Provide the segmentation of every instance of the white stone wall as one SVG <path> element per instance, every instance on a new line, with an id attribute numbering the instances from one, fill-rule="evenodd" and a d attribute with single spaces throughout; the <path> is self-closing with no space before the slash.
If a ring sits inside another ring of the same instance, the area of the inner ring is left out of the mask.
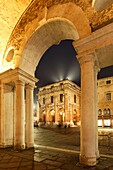
<path id="1" fill-rule="evenodd" d="M 5 138 L 5 142 L 6 141 L 5 145 L 13 145 L 13 141 L 14 125 L 14 110 L 13 101 L 14 103 L 13 96 L 13 92 L 8 92 L 4 94 L 4 120 L 5 130 L 4 128 L 5 132 L 4 134 Z"/>

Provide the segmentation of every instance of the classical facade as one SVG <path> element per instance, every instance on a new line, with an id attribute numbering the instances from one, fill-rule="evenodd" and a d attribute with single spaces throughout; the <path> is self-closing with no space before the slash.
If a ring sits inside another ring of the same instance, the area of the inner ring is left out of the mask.
<path id="1" fill-rule="evenodd" d="M 39 122 L 42 122 L 47 125 L 52 125 L 64 124 L 66 123 L 71 125 L 71 126 L 76 124 L 79 123 L 80 119 L 80 87 L 79 87 L 75 84 L 72 82 L 68 80 L 64 80 L 56 83 L 39 88 L 38 96 L 39 106 Z M 38 113 L 37 114 L 38 116 Z"/>
<path id="2" fill-rule="evenodd" d="M 113 77 L 107 77 L 109 78 L 105 78 L 98 80 L 98 126 L 101 127 L 113 127 Z"/>
<path id="3" fill-rule="evenodd" d="M 1 123 L 0 130 L 0 146 L 5 147 L 13 146 L 14 143 L 14 148 L 15 150 L 19 150 L 27 148 L 30 148 L 34 146 L 33 129 L 33 90 L 37 79 L 31 76 L 30 76 L 20 69 L 16 68 L 18 69 L 10 70 L 9 70 L 0 74 L 1 85 L 0 86 L 0 110 L 0 119 Z"/>
<path id="4" fill-rule="evenodd" d="M 68 39 L 73 40 L 73 46 L 75 49 L 77 54 L 77 58 L 80 64 L 81 70 L 81 117 L 80 158 L 79 163 L 90 166 L 95 166 L 99 157 L 98 142 L 98 128 L 97 121 L 98 117 L 97 100 L 97 72 L 102 68 L 113 65 L 113 1 L 111 0 L 47 0 L 18 0 L 6 1 L 0 0 L 0 23 L 1 27 L 0 32 L 0 146 L 5 147 L 10 143 L 8 142 L 11 138 L 12 143 L 11 143 L 14 148 L 21 149 L 25 149 L 25 145 L 29 147 L 33 147 L 33 128 L 32 115 L 32 106 L 33 100 L 32 95 L 35 82 L 34 73 L 39 62 L 42 56 L 49 47 L 60 42 L 60 41 Z M 6 136 L 9 129 L 7 116 L 7 112 L 10 104 L 10 94 L 13 98 L 11 106 L 15 107 L 16 112 L 13 117 L 15 121 L 12 122 L 15 129 L 10 137 Z M 4 90 L 4 86 L 11 86 L 12 92 L 14 95 L 16 92 L 16 98 L 12 95 Z M 25 94 L 30 96 L 30 97 L 25 106 L 24 98 Z M 26 106 L 28 113 L 26 114 Z M 7 101 L 7 105 L 5 101 Z"/>
<path id="5" fill-rule="evenodd" d="M 39 88 L 38 99 L 39 99 L 37 104 L 38 108 L 37 113 L 38 119 L 36 119 L 40 122 L 46 123 L 46 125 L 57 124 L 58 124 L 58 122 L 64 123 L 68 123 L 71 125 L 76 124 L 80 124 L 80 104 L 81 96 L 80 87 L 68 80 L 66 80 L 60 82 L 45 86 L 46 87 Z M 98 127 L 113 127 L 113 77 L 108 77 L 106 78 L 98 79 L 97 83 L 98 103 Z M 67 99 L 67 105 L 65 105 L 66 101 Z"/>

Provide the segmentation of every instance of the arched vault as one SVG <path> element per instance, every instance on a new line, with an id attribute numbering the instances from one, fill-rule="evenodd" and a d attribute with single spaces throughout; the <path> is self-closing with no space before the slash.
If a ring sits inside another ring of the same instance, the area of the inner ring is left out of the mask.
<path id="1" fill-rule="evenodd" d="M 69 39 L 73 40 L 77 41 L 76 40 L 85 36 L 91 33 L 91 28 L 90 30 L 89 22 L 82 9 L 75 4 L 70 2 L 65 4 L 55 5 L 47 9 L 45 6 L 39 16 L 38 11 L 34 11 L 34 13 L 35 17 L 31 20 L 26 18 L 30 22 L 26 21 L 25 23 L 25 15 L 23 15 L 19 22 L 16 26 L 9 40 L 3 60 L 3 70 L 18 68 L 20 68 L 28 73 L 34 76 L 34 72 L 39 61 L 42 56 L 47 49 L 54 44 L 58 43 L 62 40 Z"/>

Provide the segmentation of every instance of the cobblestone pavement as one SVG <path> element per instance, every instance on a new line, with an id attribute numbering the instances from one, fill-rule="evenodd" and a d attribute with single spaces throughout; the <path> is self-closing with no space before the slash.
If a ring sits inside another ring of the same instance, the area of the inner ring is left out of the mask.
<path id="1" fill-rule="evenodd" d="M 33 149 L 26 150 L 19 152 L 14 151 L 12 148 L 2 149 L 0 149 L 0 170 L 85 170 L 89 169 L 94 170 L 113 170 L 113 155 L 112 148 L 110 149 L 106 148 L 106 152 L 104 148 L 101 148 L 101 156 L 98 164 L 94 167 L 83 166 L 79 164 L 79 145 L 77 142 L 79 142 L 77 135 L 79 135 L 79 130 L 75 133 L 73 129 L 68 130 L 63 129 L 62 128 L 60 132 L 59 129 L 50 129 L 52 130 L 39 128 L 35 130 L 35 148 Z"/>

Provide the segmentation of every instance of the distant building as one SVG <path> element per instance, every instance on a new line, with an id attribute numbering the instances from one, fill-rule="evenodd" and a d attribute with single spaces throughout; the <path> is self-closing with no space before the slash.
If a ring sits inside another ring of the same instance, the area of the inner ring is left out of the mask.
<path id="1" fill-rule="evenodd" d="M 74 83 L 68 80 L 64 80 L 56 83 L 39 88 L 38 96 L 39 106 L 39 122 L 41 122 L 47 125 L 60 124 L 58 123 L 64 124 L 66 123 L 72 125 L 79 123 L 80 119 L 80 87 L 78 86 Z"/>
<path id="2" fill-rule="evenodd" d="M 99 79 L 98 82 L 98 126 L 103 127 L 113 127 L 113 77 L 109 77 L 107 78 Z"/>
<path id="3" fill-rule="evenodd" d="M 80 124 L 80 97 L 81 99 L 80 87 L 78 86 L 74 83 L 68 80 L 65 80 L 60 82 L 45 86 L 46 87 L 39 88 L 38 98 L 39 102 L 39 111 L 38 113 L 39 121 L 48 124 L 58 124 L 58 122 L 64 123 L 68 123 L 72 125 L 75 124 Z M 109 77 L 107 78 L 99 79 L 98 82 L 97 86 L 98 96 L 98 126 L 101 127 L 113 127 L 113 77 Z"/>

